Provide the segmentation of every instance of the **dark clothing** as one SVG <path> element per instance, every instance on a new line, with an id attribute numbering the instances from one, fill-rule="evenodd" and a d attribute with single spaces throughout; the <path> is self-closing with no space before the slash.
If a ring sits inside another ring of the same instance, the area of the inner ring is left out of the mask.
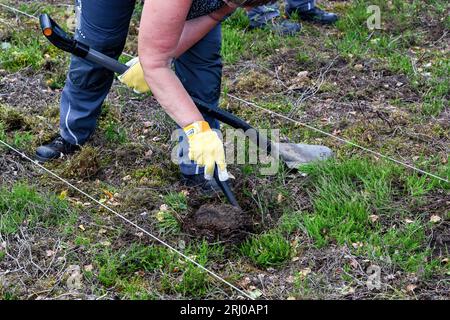
<path id="1" fill-rule="evenodd" d="M 219 9 L 223 6 L 224 6 L 224 2 L 221 0 L 193 0 L 192 4 L 191 9 L 188 15 L 188 20 L 196 18 L 202 16 L 207 15 Z"/>
<path id="2" fill-rule="evenodd" d="M 254 8 L 247 13 L 251 21 L 252 20 L 258 22 L 265 23 L 270 20 L 276 17 L 280 16 L 279 4 L 275 3 L 273 4 L 260 6 Z M 315 7 L 315 0 L 286 0 L 286 11 L 288 12 L 293 10 L 304 11 L 309 11 Z"/>
<path id="3" fill-rule="evenodd" d="M 61 135 L 67 142 L 77 145 L 83 145 L 94 131 L 101 111 L 101 106 L 111 87 L 115 75 L 101 66 L 78 57 L 72 55 L 70 68 L 64 89 L 62 93 L 60 109 L 60 127 Z M 127 37 L 129 25 L 134 8 L 135 0 L 76 0 L 77 18 L 76 39 L 107 55 L 116 59 L 121 55 Z M 217 108 L 219 103 L 222 71 L 222 66 L 220 53 L 221 45 L 221 26 L 218 25 L 200 41 L 174 62 L 176 73 L 188 92 L 196 103 Z M 195 0 L 190 13 L 190 17 L 197 17 L 201 14 L 206 14 L 214 11 L 221 1 L 215 0 L 210 0 L 211 7 L 200 6 L 207 0 Z M 194 174 L 198 169 L 196 165 L 191 163 L 181 166 L 182 173 L 188 175 Z M 219 124 L 216 119 L 206 118 L 212 128 L 218 128 Z"/>

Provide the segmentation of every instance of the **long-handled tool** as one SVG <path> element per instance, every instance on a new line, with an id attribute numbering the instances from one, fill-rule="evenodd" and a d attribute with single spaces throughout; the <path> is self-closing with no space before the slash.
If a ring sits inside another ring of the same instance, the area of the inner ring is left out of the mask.
<path id="1" fill-rule="evenodd" d="M 248 137 L 260 148 L 265 148 L 268 155 L 272 155 L 275 149 L 283 161 L 289 168 L 297 168 L 299 164 L 321 159 L 326 159 L 332 155 L 332 151 L 328 147 L 314 146 L 309 146 L 304 144 L 282 143 L 274 143 L 262 135 L 245 121 L 226 111 L 219 109 L 210 108 L 203 105 L 197 105 L 201 112 L 210 116 L 237 129 L 241 129 L 245 132 L 252 129 L 255 134 Z M 40 24 L 43 33 L 52 44 L 61 49 L 76 56 L 83 58 L 101 65 L 109 70 L 122 74 L 129 69 L 127 66 L 110 57 L 103 54 L 76 40 L 68 36 L 66 32 L 53 20 L 46 14 L 40 15 Z M 231 204 L 238 206 L 237 202 L 227 183 L 220 182 L 216 170 L 215 174 L 215 178 L 225 195 Z"/>
<path id="2" fill-rule="evenodd" d="M 42 14 L 40 17 L 40 25 L 44 35 L 45 35 L 50 42 L 58 48 L 82 58 L 99 64 L 107 69 L 115 72 L 121 74 L 128 70 L 128 66 L 120 63 L 116 60 L 97 51 L 93 50 L 86 45 L 69 37 L 65 31 L 52 19 L 46 14 Z M 236 199 L 227 181 L 220 181 L 218 174 L 217 165 L 214 172 L 214 179 L 231 205 L 240 208 L 239 204 Z"/>

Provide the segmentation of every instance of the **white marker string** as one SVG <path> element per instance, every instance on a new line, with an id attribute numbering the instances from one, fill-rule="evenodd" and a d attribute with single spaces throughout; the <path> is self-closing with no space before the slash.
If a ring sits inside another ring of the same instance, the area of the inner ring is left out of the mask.
<path id="1" fill-rule="evenodd" d="M 26 154 L 16 149 L 7 143 L 0 139 L 0 144 L 2 144 L 6 147 L 32 163 L 52 176 L 78 192 L 94 202 L 105 209 L 112 213 L 130 225 L 141 231 L 155 240 L 161 244 L 165 246 L 188 261 L 192 263 L 216 279 L 243 295 L 250 300 L 255 300 L 250 295 L 229 282 L 224 279 L 215 273 L 211 271 L 183 253 L 176 249 L 172 246 L 164 241 L 155 236 L 146 230 L 130 220 L 121 214 L 110 208 L 88 194 L 71 183 L 50 170 L 46 168 L 36 161 L 27 156 Z"/>
<path id="2" fill-rule="evenodd" d="M 0 3 L 0 6 L 4 7 L 12 11 L 26 16 L 33 19 L 38 19 L 38 18 L 32 15 L 20 10 L 9 6 L 4 4 Z"/>
<path id="3" fill-rule="evenodd" d="M 309 129 L 317 132 L 349 145 L 353 146 L 371 154 L 385 159 L 403 166 L 411 169 L 415 171 L 429 176 L 444 182 L 449 183 L 449 180 L 426 171 L 391 157 L 372 150 L 345 139 L 341 138 L 337 136 L 324 131 L 302 122 L 260 106 L 254 103 L 240 98 L 230 94 L 226 95 L 231 98 L 264 111 L 268 113 L 284 119 L 298 124 Z M 6 5 L 0 3 L 0 5 L 18 13 L 20 13 L 34 19 L 38 19 L 38 18 L 22 11 Z M 129 54 L 124 52 L 122 54 L 128 57 L 134 57 Z"/>
<path id="4" fill-rule="evenodd" d="M 243 99 L 238 97 L 231 94 L 227 94 L 227 96 L 233 99 L 263 111 L 281 118 L 300 125 L 307 128 L 339 141 L 355 147 L 360 149 L 364 151 L 393 162 L 411 169 L 418 172 L 429 176 L 444 182 L 449 183 L 449 180 L 423 170 L 391 157 L 372 150 L 367 148 L 345 139 L 339 137 L 319 129 L 307 124 L 291 118 L 282 114 L 278 113 L 266 108 L 260 106 L 252 102 Z"/>
<path id="5" fill-rule="evenodd" d="M 228 286 L 233 289 L 237 291 L 249 299 L 253 300 L 255 299 L 245 292 L 219 276 L 206 268 L 194 260 L 185 255 L 181 252 L 174 248 L 170 245 L 136 224 L 117 212 L 105 205 L 100 202 L 88 194 L 53 172 L 49 170 L 37 162 L 30 158 L 26 155 L 0 139 L 0 143 L 4 145 L 11 150 L 17 153 L 51 175 L 85 196 L 93 201 L 107 210 L 111 212 L 124 221 L 141 231 L 179 255 L 181 256 L 206 272 L 216 279 L 220 281 Z M 34 19 L 38 20 L 38 18 L 22 11 L 6 5 L 0 3 L 0 5 L 8 9 Z M 132 55 L 126 53 L 122 53 L 128 57 L 132 57 Z"/>

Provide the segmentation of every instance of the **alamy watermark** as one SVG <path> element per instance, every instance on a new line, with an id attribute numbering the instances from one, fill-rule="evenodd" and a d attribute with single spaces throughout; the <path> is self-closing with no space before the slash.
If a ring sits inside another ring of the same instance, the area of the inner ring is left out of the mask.
<path id="1" fill-rule="evenodd" d="M 367 26 L 369 30 L 380 30 L 381 28 L 381 8 L 377 5 L 371 5 L 367 7 L 367 13 L 371 15 L 367 18 Z"/>
<path id="2" fill-rule="evenodd" d="M 369 266 L 366 272 L 367 272 L 368 278 L 366 284 L 368 289 L 371 290 L 380 290 L 382 286 L 381 279 L 381 269 L 379 266 L 375 265 L 370 265 L 372 266 Z"/>
<path id="3" fill-rule="evenodd" d="M 280 133 L 278 129 L 260 129 L 262 130 L 251 129 L 244 131 L 241 129 L 225 129 L 225 138 L 220 130 L 215 130 L 224 143 L 226 160 L 228 165 L 232 164 L 243 165 L 247 164 L 254 165 L 259 165 L 259 170 L 261 175 L 276 175 L 279 169 L 280 163 L 279 139 Z M 179 165 L 184 164 L 188 165 L 193 163 L 188 157 L 189 151 L 189 146 L 182 129 L 173 131 L 171 140 L 177 142 L 171 153 L 171 158 L 174 163 Z"/>

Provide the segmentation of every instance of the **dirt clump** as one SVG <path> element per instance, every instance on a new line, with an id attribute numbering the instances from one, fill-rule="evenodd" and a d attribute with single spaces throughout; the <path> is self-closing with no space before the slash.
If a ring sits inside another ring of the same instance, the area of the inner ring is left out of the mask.
<path id="1" fill-rule="evenodd" d="M 202 206 L 194 213 L 185 218 L 183 225 L 184 231 L 199 238 L 203 238 L 209 241 L 221 241 L 233 243 L 239 243 L 243 241 L 251 231 L 252 227 L 252 222 L 250 217 L 240 209 L 227 204 L 217 205 L 212 205 L 208 204 Z"/>

